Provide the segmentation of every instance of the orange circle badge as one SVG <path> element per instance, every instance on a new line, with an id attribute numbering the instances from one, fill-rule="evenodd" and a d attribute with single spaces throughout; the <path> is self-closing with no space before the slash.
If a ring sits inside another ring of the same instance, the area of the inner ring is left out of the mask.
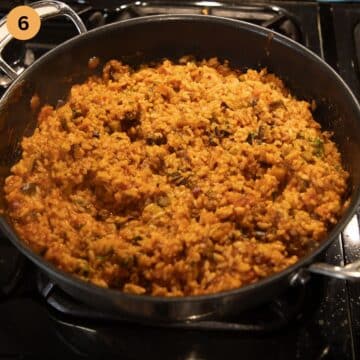
<path id="1" fill-rule="evenodd" d="M 40 18 L 37 12 L 32 8 L 28 6 L 18 6 L 11 10 L 7 17 L 7 21 L 6 23 L 9 33 L 15 38 L 19 40 L 27 40 L 33 38 L 38 32 L 40 28 L 41 22 Z"/>

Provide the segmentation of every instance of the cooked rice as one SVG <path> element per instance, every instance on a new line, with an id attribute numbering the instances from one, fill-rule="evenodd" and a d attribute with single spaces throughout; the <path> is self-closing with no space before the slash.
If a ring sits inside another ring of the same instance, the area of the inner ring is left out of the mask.
<path id="1" fill-rule="evenodd" d="M 167 60 L 155 66 L 143 66 L 137 71 L 113 59 L 104 66 L 102 77 L 91 77 L 83 84 L 73 86 L 68 101 L 58 109 L 46 105 L 41 109 L 35 134 L 22 140 L 22 158 L 12 169 L 12 175 L 6 179 L 5 190 L 9 215 L 19 236 L 34 250 L 61 269 L 100 286 L 137 294 L 149 294 L 157 296 L 181 296 L 213 293 L 236 288 L 249 284 L 289 267 L 318 245 L 343 212 L 348 173 L 342 168 L 340 155 L 328 132 L 321 132 L 320 126 L 313 118 L 311 105 L 292 96 L 280 79 L 264 70 L 242 73 L 215 59 L 198 62 L 183 57 L 177 64 Z"/>

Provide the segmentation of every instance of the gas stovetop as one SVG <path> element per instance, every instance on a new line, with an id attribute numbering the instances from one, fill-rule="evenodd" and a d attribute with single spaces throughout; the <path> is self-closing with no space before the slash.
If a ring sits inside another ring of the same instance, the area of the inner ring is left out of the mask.
<path id="1" fill-rule="evenodd" d="M 100 312 L 87 307 L 68 296 L 22 257 L 6 238 L 0 237 L 0 358 L 37 359 L 41 357 L 91 358 L 105 356 L 109 358 L 134 359 L 150 358 L 187 360 L 228 359 L 238 358 L 257 359 L 360 359 L 360 284 L 314 276 L 305 284 L 298 284 L 276 299 L 257 308 L 226 319 L 214 319 L 194 323 L 172 324 L 136 323 L 125 317 Z M 81 0 L 68 2 L 79 14 L 89 29 L 115 21 L 154 14 L 182 13 L 224 16 L 248 21 L 273 29 L 303 44 L 321 56 L 338 71 L 360 99 L 359 65 L 360 49 L 360 5 L 345 3 L 328 3 L 281 1 L 265 1 L 261 3 L 234 1 L 211 2 L 207 1 L 114 1 Z M 47 51 L 76 34 L 72 24 L 63 19 L 54 19 L 44 24 L 39 34 L 28 43 L 14 42 L 7 47 L 5 57 L 15 68 L 25 68 Z M 326 252 L 323 260 L 332 264 L 342 265 L 360 258 L 359 248 L 360 240 L 358 216 L 355 216 L 345 231 Z M 11 8 L 25 2 L 19 1 L 1 1 L 0 6 L 0 15 L 6 15 Z M 0 84 L 6 85 L 9 79 L 0 75 Z"/>

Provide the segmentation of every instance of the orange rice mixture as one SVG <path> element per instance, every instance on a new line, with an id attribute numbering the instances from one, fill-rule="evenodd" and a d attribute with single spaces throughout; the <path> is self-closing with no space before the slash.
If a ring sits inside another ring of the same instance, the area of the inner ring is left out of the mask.
<path id="1" fill-rule="evenodd" d="M 197 62 L 183 57 L 177 64 L 167 60 L 153 66 L 143 66 L 137 71 L 113 59 L 104 66 L 102 77 L 91 77 L 83 84 L 73 86 L 68 101 L 60 107 L 43 106 L 34 135 L 22 140 L 22 158 L 12 169 L 5 186 L 8 213 L 18 234 L 32 249 L 63 270 L 92 283 L 126 292 L 159 296 L 181 296 L 213 293 L 240 287 L 280 271 L 295 263 L 318 244 L 337 221 L 345 207 L 343 199 L 347 186 L 348 173 L 342 168 L 340 155 L 328 132 L 321 132 L 320 125 L 313 119 L 311 105 L 292 96 L 280 79 L 264 70 L 242 73 L 215 59 Z"/>

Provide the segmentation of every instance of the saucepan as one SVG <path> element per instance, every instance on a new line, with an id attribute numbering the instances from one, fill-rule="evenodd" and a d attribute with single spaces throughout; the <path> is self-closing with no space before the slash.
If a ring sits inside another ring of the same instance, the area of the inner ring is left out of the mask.
<path id="1" fill-rule="evenodd" d="M 0 218 L 1 227 L 12 243 L 43 272 L 68 294 L 83 303 L 108 312 L 125 314 L 135 319 L 165 321 L 191 321 L 230 314 L 250 307 L 273 298 L 298 281 L 305 278 L 303 274 L 319 273 L 347 280 L 360 280 L 360 262 L 339 267 L 319 262 L 324 251 L 338 236 L 354 215 L 359 203 L 360 187 L 360 110 L 358 102 L 348 87 L 335 71 L 320 58 L 303 46 L 279 34 L 255 25 L 240 21 L 205 15 L 171 15 L 151 16 L 116 22 L 87 32 L 85 26 L 75 12 L 65 4 L 55 1 L 41 1 L 30 5 L 37 11 L 42 19 L 58 16 L 66 16 L 72 20 L 80 34 L 51 50 L 19 75 L 0 55 L 0 67 L 9 78 L 10 85 L 0 101 L 0 164 L 1 188 L 10 168 L 20 156 L 19 144 L 24 136 L 28 136 L 35 130 L 37 113 L 31 107 L 31 99 L 36 93 L 42 104 L 56 105 L 59 100 L 65 100 L 72 84 L 85 80 L 94 71 L 87 67 L 89 59 L 95 56 L 103 63 L 111 59 L 119 59 L 134 66 L 164 58 L 178 59 L 183 55 L 191 54 L 200 59 L 214 57 L 229 60 L 232 66 L 241 69 L 266 67 L 272 72 L 278 75 L 299 99 L 316 100 L 317 108 L 313 115 L 323 128 L 334 133 L 334 139 L 342 155 L 344 165 L 350 174 L 349 187 L 349 206 L 337 224 L 318 247 L 294 265 L 281 272 L 250 285 L 237 289 L 210 295 L 169 298 L 129 294 L 109 289 L 101 288 L 78 279 L 59 270 L 35 253 L 18 237 L 6 215 Z M 0 54 L 11 38 L 3 19 L 0 23 Z M 1 206 L 6 208 L 2 193 Z"/>

